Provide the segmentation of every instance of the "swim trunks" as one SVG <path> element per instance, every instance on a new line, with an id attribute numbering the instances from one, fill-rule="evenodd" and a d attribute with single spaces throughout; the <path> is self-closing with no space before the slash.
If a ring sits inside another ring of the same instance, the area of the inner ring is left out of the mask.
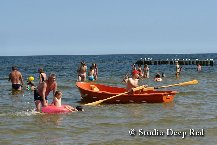
<path id="1" fill-rule="evenodd" d="M 17 90 L 23 85 L 19 84 L 12 84 L 12 88 L 16 90 Z"/>
<path id="2" fill-rule="evenodd" d="M 40 100 L 42 103 L 43 99 L 40 95 L 39 95 L 37 90 L 34 90 L 34 101 Z M 47 100 L 47 96 L 46 95 L 45 100 Z"/>

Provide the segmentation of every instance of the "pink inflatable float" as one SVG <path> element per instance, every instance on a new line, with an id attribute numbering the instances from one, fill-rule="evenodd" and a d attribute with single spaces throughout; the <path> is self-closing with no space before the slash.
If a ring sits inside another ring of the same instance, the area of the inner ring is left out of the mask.
<path id="1" fill-rule="evenodd" d="M 57 107 L 53 105 L 49 105 L 45 107 L 42 107 L 42 112 L 45 113 L 65 113 L 72 112 L 64 107 L 67 105 L 62 105 L 61 107 Z"/>

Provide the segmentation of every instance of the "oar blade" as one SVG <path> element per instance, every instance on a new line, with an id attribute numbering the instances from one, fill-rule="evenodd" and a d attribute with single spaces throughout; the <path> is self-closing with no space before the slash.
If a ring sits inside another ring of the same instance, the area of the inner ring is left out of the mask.
<path id="1" fill-rule="evenodd" d="M 100 101 L 96 101 L 91 103 L 84 104 L 84 105 L 89 106 L 95 106 L 105 101 L 103 100 L 98 100 Z"/>
<path id="2" fill-rule="evenodd" d="M 192 85 L 197 84 L 198 84 L 198 80 L 192 80 L 192 81 L 181 83 L 180 82 L 180 86 Z"/>
<path id="3" fill-rule="evenodd" d="M 198 80 L 194 80 L 186 82 L 175 84 L 165 86 L 155 87 L 157 89 L 162 88 L 166 88 L 176 86 L 181 86 L 194 85 L 199 83 Z"/>

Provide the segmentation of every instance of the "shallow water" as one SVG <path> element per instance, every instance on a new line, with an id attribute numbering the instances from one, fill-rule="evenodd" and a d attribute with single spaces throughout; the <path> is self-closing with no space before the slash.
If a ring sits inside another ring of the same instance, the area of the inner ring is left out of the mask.
<path id="1" fill-rule="evenodd" d="M 38 67 L 44 67 L 47 73 L 53 72 L 57 74 L 58 88 L 63 91 L 63 104 L 69 104 L 74 106 L 79 105 L 80 97 L 79 93 L 75 85 L 76 79 L 76 70 L 78 65 L 81 60 L 85 60 L 89 67 L 92 62 L 97 62 L 99 69 L 99 78 L 98 83 L 124 87 L 124 84 L 120 83 L 124 75 L 130 72 L 131 64 L 142 58 L 164 59 L 169 58 L 197 58 L 202 59 L 213 58 L 216 62 L 217 54 L 208 54 L 196 55 L 116 55 L 94 56 L 40 56 L 18 57 L 0 57 L 0 68 L 1 72 L 0 77 L 0 95 L 0 143 L 4 144 L 95 144 L 173 144 L 217 144 L 216 136 L 217 132 L 217 91 L 216 93 L 217 81 L 216 75 L 217 71 L 216 66 L 212 67 L 203 66 L 201 73 L 196 72 L 195 66 L 183 66 L 183 71 L 179 79 L 176 79 L 174 74 L 175 66 L 169 65 L 150 66 L 150 78 L 142 80 L 141 84 L 147 84 L 150 86 L 158 86 L 172 84 L 197 79 L 200 84 L 183 87 L 178 87 L 168 88 L 165 90 L 175 90 L 179 92 L 175 97 L 174 101 L 170 103 L 144 104 L 102 105 L 93 107 L 91 106 L 84 106 L 85 112 L 79 112 L 68 114 L 45 115 L 34 113 L 33 92 L 26 91 L 17 95 L 11 95 L 11 85 L 7 80 L 8 75 L 12 65 L 17 65 L 25 79 L 30 75 L 34 76 L 37 81 L 38 76 L 37 71 Z M 139 129 L 150 131 L 156 129 L 165 133 L 167 129 L 172 129 L 176 131 L 184 131 L 189 132 L 189 129 L 201 130 L 205 129 L 205 136 L 186 136 L 183 140 L 181 136 L 139 136 Z M 163 72 L 167 75 L 163 82 L 157 83 L 152 81 L 156 72 Z M 134 128 L 137 132 L 137 136 L 129 136 L 129 130 Z M 49 96 L 49 102 L 51 102 L 51 96 Z"/>

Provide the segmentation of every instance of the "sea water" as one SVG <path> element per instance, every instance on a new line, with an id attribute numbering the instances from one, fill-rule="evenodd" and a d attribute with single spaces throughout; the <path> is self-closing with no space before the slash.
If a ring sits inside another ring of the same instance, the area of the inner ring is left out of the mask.
<path id="1" fill-rule="evenodd" d="M 7 79 L 13 65 L 16 65 L 23 76 L 25 83 L 29 76 L 34 76 L 35 80 L 35 84 L 37 84 L 39 75 L 37 71 L 41 66 L 47 74 L 56 72 L 57 76 L 58 89 L 63 92 L 63 96 L 62 103 L 74 106 L 79 105 L 84 105 L 79 103 L 80 99 L 80 95 L 78 90 L 75 85 L 77 78 L 77 69 L 80 61 L 85 61 L 89 69 L 92 63 L 96 63 L 99 70 L 99 74 L 98 83 L 114 86 L 125 87 L 121 82 L 125 74 L 130 74 L 131 70 L 131 65 L 141 58 L 152 58 L 153 60 L 170 59 L 212 59 L 216 62 L 217 58 L 217 54 L 189 54 L 154 55 L 89 55 L 81 56 L 40 56 L 0 57 L 0 144 L 6 144 L 68 144 L 158 144 L 217 144 L 216 136 L 217 132 L 217 76 L 217 72 L 216 65 L 212 66 L 202 66 L 202 72 L 196 72 L 196 66 L 192 65 L 182 66 L 183 69 L 179 78 L 175 77 L 175 65 L 150 65 L 150 78 L 140 81 L 140 84 L 147 84 L 150 86 L 159 86 L 172 84 L 189 81 L 195 79 L 199 81 L 199 84 L 182 87 L 178 86 L 164 89 L 167 90 L 174 90 L 178 92 L 173 102 L 169 103 L 141 104 L 127 104 L 90 106 L 84 106 L 85 112 L 79 112 L 68 114 L 59 114 L 51 115 L 35 113 L 34 108 L 33 92 L 26 90 L 22 93 L 15 95 L 11 94 L 11 84 Z M 154 77 L 157 72 L 167 74 L 162 82 L 154 82 Z M 52 100 L 52 92 L 48 98 L 50 103 Z M 193 131 L 198 132 L 197 135 L 191 135 Z"/>

